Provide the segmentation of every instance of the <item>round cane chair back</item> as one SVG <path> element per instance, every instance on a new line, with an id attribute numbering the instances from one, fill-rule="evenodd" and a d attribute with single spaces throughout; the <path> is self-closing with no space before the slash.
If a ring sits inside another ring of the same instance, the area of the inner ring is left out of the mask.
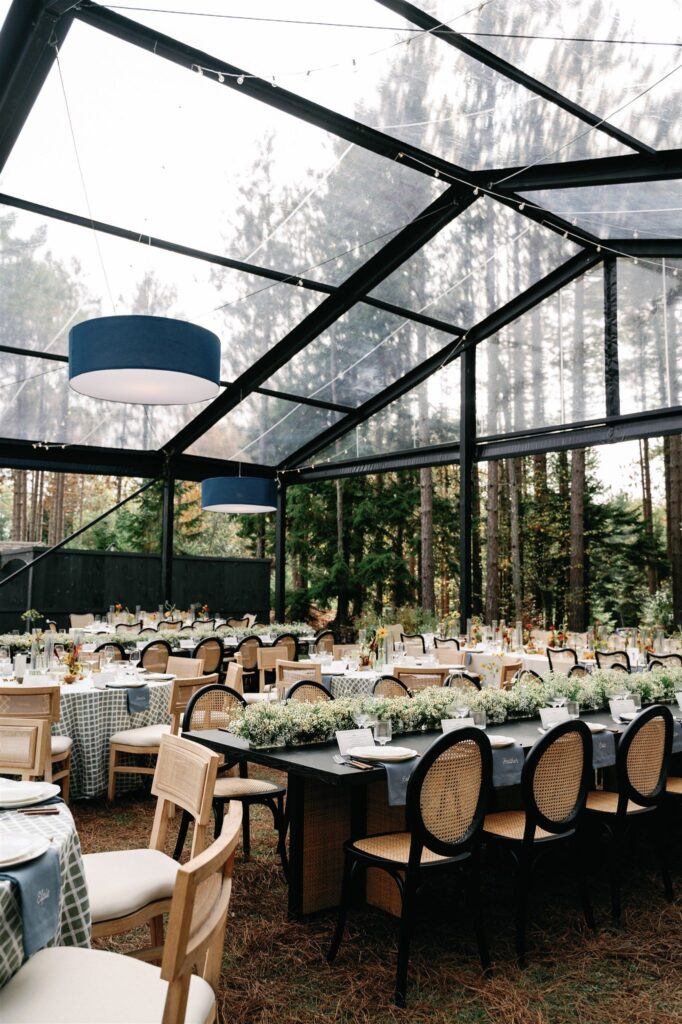
<path id="1" fill-rule="evenodd" d="M 407 821 L 414 840 L 431 850 L 446 856 L 452 856 L 464 851 L 479 836 L 492 778 L 492 753 L 488 737 L 480 730 L 470 726 L 444 735 L 435 741 L 422 757 L 409 780 L 407 791 Z"/>
<path id="2" fill-rule="evenodd" d="M 240 714 L 246 703 L 241 695 L 235 690 L 221 684 L 210 684 L 195 692 L 189 700 L 183 719 L 183 731 L 217 729 L 230 729 L 232 723 Z"/>
<path id="3" fill-rule="evenodd" d="M 592 740 L 590 732 L 585 722 L 570 720 L 558 724 L 536 742 L 524 763 L 521 782 L 526 813 L 526 828 L 534 835 L 536 826 L 555 834 L 565 833 L 573 830 L 585 804 L 592 765 Z"/>
<path id="4" fill-rule="evenodd" d="M 207 638 L 200 641 L 194 649 L 192 656 L 195 659 L 203 659 L 204 665 L 203 670 L 204 674 L 211 674 L 220 670 L 222 666 L 223 656 L 223 650 L 222 643 L 218 640 L 214 638 Z"/>
<path id="5" fill-rule="evenodd" d="M 322 684 L 312 681 L 302 680 L 300 679 L 289 687 L 285 695 L 287 700 L 308 703 L 313 703 L 334 700 L 333 695 Z"/>
<path id="6" fill-rule="evenodd" d="M 257 649 L 263 646 L 259 636 L 252 635 L 244 638 L 237 646 L 235 650 L 235 655 L 240 655 L 240 662 L 245 672 L 252 672 L 256 670 L 257 666 Z"/>
<path id="7" fill-rule="evenodd" d="M 451 672 L 443 682 L 443 686 L 453 688 L 481 690 L 481 686 L 479 678 L 474 674 L 462 669 Z"/>
<path id="8" fill-rule="evenodd" d="M 335 642 L 335 638 L 332 630 L 322 630 L 315 638 L 315 648 L 317 653 L 333 654 L 333 647 Z"/>
<path id="9" fill-rule="evenodd" d="M 542 676 L 534 670 L 521 668 L 516 674 L 512 683 L 524 685 L 533 682 L 542 682 Z"/>
<path id="10" fill-rule="evenodd" d="M 273 642 L 272 647 L 284 648 L 286 661 L 298 661 L 298 647 L 296 638 L 291 634 L 282 634 Z"/>
<path id="11" fill-rule="evenodd" d="M 629 657 L 627 651 L 623 650 L 616 651 L 595 651 L 595 657 L 598 669 L 614 669 L 623 668 L 629 673 L 631 669 Z"/>
<path id="12" fill-rule="evenodd" d="M 95 651 L 92 653 L 97 653 L 104 652 L 107 647 L 114 648 L 114 653 L 112 659 L 114 661 L 120 661 L 124 660 L 125 650 L 122 644 L 116 641 L 107 641 L 109 642 L 102 643 L 95 647 Z M 55 650 L 58 645 L 55 645 Z"/>
<path id="13" fill-rule="evenodd" d="M 406 684 L 397 678 L 390 675 L 386 675 L 377 680 L 374 684 L 372 692 L 373 696 L 393 698 L 408 697 L 414 696 Z"/>
<path id="14" fill-rule="evenodd" d="M 576 665 L 578 661 L 577 653 L 575 649 L 567 647 L 557 648 L 547 647 L 546 650 L 549 663 L 550 671 L 560 671 L 567 664 Z"/>
<path id="15" fill-rule="evenodd" d="M 653 654 L 646 652 L 649 670 L 655 667 L 682 668 L 682 655 L 678 654 Z"/>
<path id="16" fill-rule="evenodd" d="M 580 665 L 575 665 L 570 668 L 568 675 L 570 677 L 578 677 L 580 678 L 588 676 L 589 674 L 588 670 L 584 666 Z"/>
<path id="17" fill-rule="evenodd" d="M 148 670 L 162 673 L 166 671 L 168 660 L 171 655 L 172 651 L 170 644 L 166 641 L 162 640 L 154 640 L 145 646 L 142 652 L 140 663 L 142 667 Z"/>
<path id="18" fill-rule="evenodd" d="M 672 747 L 673 719 L 669 709 L 661 705 L 654 705 L 639 714 L 623 733 L 617 752 L 616 766 L 621 800 L 631 800 L 641 806 L 652 806 L 657 804 L 665 788 L 668 763 Z"/>
<path id="19" fill-rule="evenodd" d="M 435 648 L 453 648 L 459 651 L 460 647 L 459 639 L 452 637 L 442 639 L 440 638 L 434 637 L 434 644 Z"/>

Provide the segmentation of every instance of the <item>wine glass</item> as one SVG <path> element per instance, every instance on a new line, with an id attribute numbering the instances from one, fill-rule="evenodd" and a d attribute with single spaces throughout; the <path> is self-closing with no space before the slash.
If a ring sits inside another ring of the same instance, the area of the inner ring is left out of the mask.
<path id="1" fill-rule="evenodd" d="M 394 653 L 394 662 L 400 662 L 403 657 L 405 653 L 405 645 L 403 641 L 399 641 L 394 643 L 393 647 Z"/>
<path id="2" fill-rule="evenodd" d="M 129 662 L 133 669 L 137 669 L 140 662 L 141 656 L 141 651 L 136 648 L 131 650 L 129 654 Z"/>
<path id="3" fill-rule="evenodd" d="M 370 719 L 370 715 L 366 712 L 362 711 L 355 711 L 352 716 L 355 723 L 361 728 L 365 728 L 368 724 Z"/>
<path id="4" fill-rule="evenodd" d="M 107 645 L 104 649 L 104 656 L 105 668 L 109 668 L 111 664 L 114 659 L 116 651 L 112 645 Z"/>
<path id="5" fill-rule="evenodd" d="M 457 698 L 455 701 L 455 711 L 458 718 L 464 718 L 468 716 L 469 710 L 469 705 L 462 698 Z"/>
<path id="6" fill-rule="evenodd" d="M 375 742 L 382 746 L 382 747 L 392 739 L 392 724 L 390 719 L 379 719 L 374 726 L 374 736 Z"/>
<path id="7" fill-rule="evenodd" d="M 367 633 L 366 629 L 360 629 L 358 632 L 358 642 L 363 645 L 367 639 Z"/>

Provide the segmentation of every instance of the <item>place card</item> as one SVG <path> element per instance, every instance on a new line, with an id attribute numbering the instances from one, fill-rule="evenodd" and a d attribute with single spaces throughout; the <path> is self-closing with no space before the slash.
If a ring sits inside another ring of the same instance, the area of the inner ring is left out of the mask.
<path id="1" fill-rule="evenodd" d="M 615 718 L 625 714 L 634 714 L 636 711 L 635 704 L 633 700 L 629 698 L 625 699 L 615 699 L 609 701 L 611 716 Z"/>
<path id="2" fill-rule="evenodd" d="M 543 729 L 548 729 L 557 724 L 568 720 L 568 710 L 563 706 L 558 708 L 541 708 L 539 711 Z"/>
<path id="3" fill-rule="evenodd" d="M 463 718 L 441 720 L 441 726 L 443 733 L 446 733 L 470 726 L 474 726 L 473 718 L 469 717 Z"/>
<path id="4" fill-rule="evenodd" d="M 340 730 L 335 733 L 339 749 L 339 753 L 343 756 L 347 755 L 349 749 L 358 746 L 374 746 L 375 744 L 372 730 L 369 728 L 361 728 L 352 730 Z"/>

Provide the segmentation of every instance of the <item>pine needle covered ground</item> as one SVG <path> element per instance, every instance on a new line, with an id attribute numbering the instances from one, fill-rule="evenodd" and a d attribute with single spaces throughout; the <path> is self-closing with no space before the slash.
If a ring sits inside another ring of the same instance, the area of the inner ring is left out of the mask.
<path id="1" fill-rule="evenodd" d="M 463 895 L 455 880 L 441 879 L 424 892 L 412 956 L 407 1010 L 398 1010 L 391 1004 L 397 937 L 396 920 L 370 909 L 353 913 L 336 964 L 330 968 L 323 958 L 334 920 L 330 914 L 301 924 L 286 919 L 286 888 L 277 858 L 270 814 L 259 807 L 252 812 L 252 860 L 245 865 L 238 852 L 220 995 L 220 1020 L 226 1024 L 514 1024 L 669 1024 L 682 1020 L 682 829 L 675 827 L 671 856 L 677 902 L 666 904 L 650 851 L 637 844 L 629 851 L 624 868 L 624 910 L 622 926 L 611 925 L 608 898 L 608 848 L 596 852 L 592 890 L 598 930 L 594 936 L 583 924 L 567 865 L 553 858 L 538 866 L 529 939 L 529 969 L 519 972 L 513 956 L 513 871 L 505 859 L 487 860 L 483 875 L 494 976 L 486 982 L 479 971 L 474 937 L 466 915 Z M 112 809 L 100 800 L 73 806 L 84 852 L 147 846 L 155 807 L 153 799 L 140 793 L 120 799 Z M 129 937 L 105 943 L 110 948 L 125 950 Z"/>

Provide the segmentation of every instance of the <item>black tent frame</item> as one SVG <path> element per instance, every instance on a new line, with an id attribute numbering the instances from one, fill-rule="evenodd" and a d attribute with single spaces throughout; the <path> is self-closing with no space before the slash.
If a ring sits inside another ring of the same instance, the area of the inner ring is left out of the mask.
<path id="1" fill-rule="evenodd" d="M 375 0 L 418 27 L 555 105 L 635 152 L 622 156 L 471 171 L 258 78 L 231 64 L 87 0 L 14 0 L 0 34 L 0 171 L 5 165 L 74 19 L 195 73 L 198 65 L 217 87 L 232 88 L 389 160 L 397 160 L 421 174 L 441 176 L 450 188 L 337 287 L 192 248 L 9 195 L 0 195 L 0 203 L 132 241 L 326 295 L 319 305 L 234 381 L 223 382 L 223 392 L 158 451 L 142 451 L 0 439 L 0 466 L 53 471 L 164 478 L 165 488 L 162 548 L 165 597 L 170 598 L 173 536 L 172 486 L 175 479 L 200 480 L 211 475 L 236 475 L 237 463 L 184 454 L 193 443 L 250 394 L 259 393 L 341 413 L 341 419 L 290 455 L 278 466 L 249 465 L 250 474 L 277 478 L 279 487 L 276 564 L 276 615 L 284 618 L 284 561 L 287 488 L 298 483 L 452 463 L 460 465 L 460 611 L 465 618 L 471 611 L 471 512 L 473 467 L 476 462 L 682 432 L 682 406 L 622 417 L 619 407 L 616 262 L 609 249 L 641 257 L 682 257 L 682 239 L 601 239 L 536 204 L 525 205 L 520 192 L 677 179 L 682 178 L 682 149 L 658 152 L 404 0 Z M 476 346 L 598 264 L 604 272 L 605 375 L 606 415 L 600 419 L 495 436 L 476 436 Z M 491 199 L 579 245 L 581 251 L 473 327 L 465 328 L 371 297 L 368 293 L 488 190 L 494 189 Z M 270 390 L 263 385 L 273 373 L 359 302 L 442 331 L 451 338 L 442 349 L 357 408 Z M 461 359 L 460 442 L 321 465 L 312 464 L 317 453 L 456 358 Z M 0 345 L 0 351 L 65 362 L 65 356 Z M 222 82 L 210 67 L 222 68 Z"/>

